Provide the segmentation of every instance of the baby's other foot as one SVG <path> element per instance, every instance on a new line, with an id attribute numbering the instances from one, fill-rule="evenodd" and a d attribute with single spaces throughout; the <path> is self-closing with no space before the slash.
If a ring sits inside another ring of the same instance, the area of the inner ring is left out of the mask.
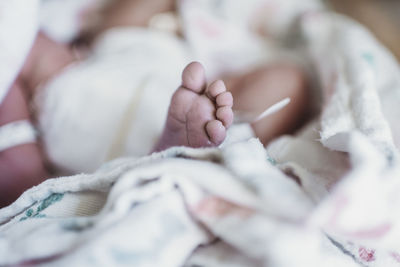
<path id="1" fill-rule="evenodd" d="M 199 62 L 191 62 L 184 70 L 182 74 L 182 85 L 176 91 L 172 97 L 164 130 L 159 142 L 154 151 L 160 151 L 173 146 L 204 147 L 217 146 L 223 142 L 226 136 L 226 131 L 233 121 L 233 114 L 232 110 L 233 100 L 231 93 L 227 91 L 224 82 L 220 80 L 215 81 L 208 86 L 206 83 L 204 67 Z"/>

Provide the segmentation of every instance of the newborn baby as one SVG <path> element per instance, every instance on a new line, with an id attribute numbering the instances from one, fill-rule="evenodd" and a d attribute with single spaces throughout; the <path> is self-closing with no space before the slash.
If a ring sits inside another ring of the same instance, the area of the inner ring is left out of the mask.
<path id="1" fill-rule="evenodd" d="M 184 146 L 197 147 L 218 146 L 225 138 L 227 129 L 233 121 L 232 107 L 240 111 L 261 112 L 271 105 L 289 96 L 292 101 L 285 109 L 276 114 L 251 125 L 255 134 L 265 144 L 278 135 L 291 132 L 299 126 L 307 111 L 307 94 L 305 77 L 299 68 L 284 63 L 260 67 L 245 73 L 230 73 L 222 77 L 225 83 L 219 79 L 207 85 L 204 67 L 200 63 L 192 62 L 184 69 L 182 75 L 182 85 L 172 94 L 165 125 L 152 151 L 160 151 L 173 146 Z M 53 79 L 64 75 L 73 69 L 74 64 L 90 64 L 90 59 L 81 61 L 69 47 L 55 42 L 42 33 L 39 33 L 29 56 L 17 79 L 0 107 L 0 126 L 14 122 L 30 119 L 40 124 L 40 114 L 31 114 L 29 107 L 33 98 L 42 93 L 44 84 L 51 84 Z M 55 129 L 40 127 L 40 134 L 44 141 L 44 146 L 40 146 L 36 143 L 21 144 L 2 151 L 0 155 L 0 207 L 8 204 L 14 200 L 26 189 L 43 181 L 51 175 L 51 165 L 46 167 L 45 158 L 52 153 L 46 145 L 46 133 Z M 103 22 L 89 34 L 95 42 L 106 35 L 110 28 L 125 26 L 145 27 L 152 16 L 161 12 L 174 10 L 174 2 L 169 0 L 157 1 L 157 5 L 149 1 L 124 0 L 114 2 L 115 4 L 108 7 Z M 86 87 L 82 87 L 82 93 L 75 95 L 82 103 L 90 103 L 93 99 L 87 98 Z M 58 86 L 56 90 L 64 91 L 76 89 L 77 86 L 64 88 Z M 110 97 L 121 95 L 118 87 L 111 92 Z M 61 128 L 65 122 L 57 118 L 57 128 Z M 46 105 L 57 106 L 59 102 L 46 101 Z M 79 115 L 72 118 L 78 121 L 82 119 Z M 89 131 L 87 141 L 94 136 Z M 79 144 L 72 150 L 79 152 Z M 71 100 L 60 97 L 57 101 Z M 73 136 L 75 132 L 69 132 L 67 136 Z M 97 135 L 101 136 L 104 131 L 98 131 Z M 61 135 L 59 143 L 65 142 Z M 76 129 L 84 133 L 87 129 Z M 140 15 L 132 16 L 139 10 Z M 133 50 L 139 47 L 127 47 Z M 100 122 L 108 121 L 104 117 Z M 146 124 L 155 124 L 152 120 Z M 115 157 L 122 156 L 116 152 Z M 150 109 L 158 108 L 150 105 Z M 145 118 L 147 114 L 139 114 Z M 108 73 L 112 73 L 111 68 Z"/>
<path id="2" fill-rule="evenodd" d="M 231 93 L 226 91 L 225 85 L 220 79 L 207 86 L 203 66 L 197 62 L 192 62 L 184 69 L 182 75 L 182 85 L 177 89 L 172 97 L 164 129 L 158 142 L 152 151 L 160 151 L 173 146 L 203 147 L 216 146 L 222 143 L 226 135 L 226 129 L 233 123 L 233 114 L 232 110 L 233 100 Z M 29 187 L 35 185 L 48 177 L 40 149 L 37 144 L 26 144 L 14 147 L 1 152 L 0 166 L 2 175 L 0 179 L 1 186 L 0 205 L 4 206 Z M 27 88 L 21 85 L 25 81 L 29 84 L 41 81 L 35 81 L 35 76 L 32 71 L 24 68 L 19 79 L 14 84 L 1 107 L 1 124 L 29 118 L 28 107 L 24 96 L 27 92 Z M 45 69 L 42 79 L 51 74 Z M 47 37 L 39 36 L 39 39 Z M 28 81 L 23 79 L 29 77 Z M 60 60 L 63 55 L 60 53 Z M 53 70 L 57 68 L 49 68 Z"/>

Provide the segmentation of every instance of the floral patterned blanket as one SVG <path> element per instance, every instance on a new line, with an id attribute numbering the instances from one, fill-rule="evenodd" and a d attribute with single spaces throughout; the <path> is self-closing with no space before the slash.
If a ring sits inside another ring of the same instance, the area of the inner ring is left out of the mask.
<path id="1" fill-rule="evenodd" d="M 107 164 L 94 173 L 53 179 L 27 191 L 13 204 L 0 210 L 0 265 L 107 266 L 131 265 L 138 266 L 390 266 L 400 266 L 400 214 L 398 210 L 400 203 L 400 167 L 398 149 L 400 142 L 400 130 L 397 121 L 400 116 L 400 78 L 398 64 L 388 51 L 366 30 L 354 21 L 326 10 L 315 1 L 232 1 L 193 1 L 184 1 L 201 30 L 188 36 L 188 42 L 197 40 L 202 33 L 217 41 L 215 24 L 236 29 L 227 19 L 223 24 L 209 13 L 229 19 L 236 14 L 254 14 L 241 7 L 261 4 L 271 12 L 260 22 L 270 41 L 296 54 L 314 77 L 320 114 L 296 136 L 284 136 L 271 143 L 266 150 L 254 139 L 225 145 L 221 148 L 198 150 L 183 148 L 173 148 L 164 152 L 137 159 L 120 159 Z M 219 48 L 210 45 L 215 53 L 199 50 L 198 56 L 213 65 Z M 219 66 L 215 63 L 212 67 L 217 74 Z M 209 8 L 220 12 L 204 12 Z"/>

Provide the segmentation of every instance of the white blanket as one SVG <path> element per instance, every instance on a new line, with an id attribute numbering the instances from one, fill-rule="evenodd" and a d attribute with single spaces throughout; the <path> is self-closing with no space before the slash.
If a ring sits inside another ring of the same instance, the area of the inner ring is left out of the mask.
<path id="1" fill-rule="evenodd" d="M 400 215 L 399 211 L 400 167 L 396 145 L 400 144 L 400 132 L 396 122 L 400 114 L 400 77 L 397 62 L 362 26 L 344 17 L 321 9 L 318 4 L 311 1 L 272 1 L 259 1 L 275 12 L 267 18 L 264 29 L 269 35 L 269 40 L 298 54 L 315 78 L 316 88 L 320 88 L 322 113 L 297 136 L 280 138 L 269 145 L 266 152 L 257 140 L 227 145 L 221 149 L 198 150 L 177 148 L 137 159 L 121 159 L 104 166 L 93 175 L 81 175 L 50 180 L 26 192 L 16 202 L 0 211 L 0 265 L 13 264 L 46 264 L 56 266 L 117 266 L 121 265 L 148 266 L 362 266 L 399 266 Z M 216 40 L 214 22 L 222 22 L 203 10 L 217 10 L 213 15 L 229 18 L 249 2 L 228 0 L 224 1 L 186 1 L 200 17 L 200 28 L 209 30 L 211 40 Z M 198 55 L 212 64 L 218 53 L 203 52 Z M 216 63 L 212 67 L 214 73 L 220 72 L 220 66 Z M 227 28 L 236 29 L 226 20 L 222 20 Z M 194 31 L 188 42 L 198 40 Z"/>
<path id="2" fill-rule="evenodd" d="M 122 159 L 105 166 L 93 175 L 81 175 L 49 180 L 27 192 L 11 206 L 1 210 L 0 264 L 32 263 L 41 264 L 48 263 L 54 266 L 113 266 L 124 265 L 147 266 L 191 266 L 195 265 L 216 266 L 256 266 L 270 262 L 278 266 L 318 266 L 325 262 L 329 266 L 355 266 L 351 259 L 340 252 L 318 228 L 305 224 L 314 206 L 311 200 L 292 179 L 286 176 L 270 163 L 263 147 L 256 139 L 221 149 L 196 150 L 181 148 L 175 148 L 140 159 Z"/>
<path id="3" fill-rule="evenodd" d="M 38 4 L 39 0 L 26 1 L 22 0 L 14 0 L 12 1 L 1 1 L 0 6 L 0 88 L 0 105 L 3 100 L 23 64 L 32 44 L 38 28 Z"/>

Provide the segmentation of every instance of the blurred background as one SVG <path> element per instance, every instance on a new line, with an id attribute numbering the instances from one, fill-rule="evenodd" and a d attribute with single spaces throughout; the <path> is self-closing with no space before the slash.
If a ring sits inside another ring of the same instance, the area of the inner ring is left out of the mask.
<path id="1" fill-rule="evenodd" d="M 392 51 L 398 60 L 400 60 L 400 0 L 326 0 L 326 2 L 331 8 L 340 13 L 345 14 L 353 18 L 368 27 L 382 43 Z"/>
<path id="2" fill-rule="evenodd" d="M 345 14 L 355 19 L 369 28 L 383 44 L 385 44 L 395 55 L 400 60 L 400 0 L 321 0 L 323 1 L 334 10 L 340 13 Z M 71 12 L 75 12 L 75 8 L 89 4 L 98 0 L 73 0 L 65 1 L 65 12 L 54 12 L 54 10 L 60 6 L 60 1 L 44 0 L 47 4 L 41 12 L 42 19 L 52 22 L 45 27 L 55 28 L 60 27 L 67 29 L 63 23 L 74 24 L 69 20 L 72 17 Z M 70 32 L 63 32 L 63 36 L 58 37 L 59 40 L 69 39 L 74 33 L 73 28 L 70 27 Z M 53 35 L 57 35 L 56 31 Z M 47 29 L 51 31 L 53 29 Z"/>

